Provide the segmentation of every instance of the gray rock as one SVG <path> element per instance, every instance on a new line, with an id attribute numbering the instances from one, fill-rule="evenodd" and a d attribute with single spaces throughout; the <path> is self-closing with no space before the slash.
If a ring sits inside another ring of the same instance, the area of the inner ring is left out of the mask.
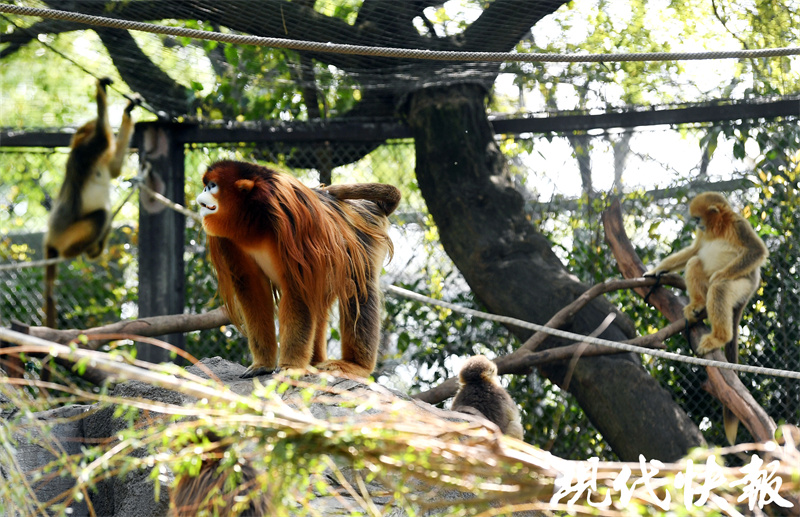
<path id="1" fill-rule="evenodd" d="M 17 433 L 16 461 L 26 473 L 47 463 L 54 458 L 43 445 L 45 439 L 57 441 L 68 453 L 79 454 L 82 443 L 92 443 L 115 436 L 128 426 L 125 418 L 114 418 L 114 408 L 95 406 L 70 406 L 35 414 L 34 420 L 39 422 L 67 418 L 67 422 L 57 424 L 44 437 L 33 421 L 24 427 L 33 431 L 26 435 Z M 165 473 L 160 492 L 160 498 L 156 499 L 153 483 L 148 470 L 141 470 L 101 482 L 90 496 L 94 510 L 99 517 L 162 517 L 168 514 L 168 486 L 173 474 Z M 189 396 L 135 381 L 118 384 L 111 393 L 116 397 L 144 399 L 179 405 L 184 405 L 193 401 Z M 238 394 L 250 394 L 254 386 L 252 379 L 239 379 L 246 368 L 218 357 L 203 360 L 202 364 Z M 345 378 L 335 378 L 327 383 L 339 390 L 368 394 L 376 391 L 411 401 L 410 397 L 376 385 L 367 385 Z M 36 493 L 41 501 L 46 501 L 74 486 L 75 480 L 69 477 L 59 477 L 52 480 L 35 484 Z M 309 409 L 316 418 L 323 419 L 353 415 L 353 409 L 336 405 L 313 403 Z M 348 512 L 339 499 L 331 497 L 314 499 L 312 506 L 324 515 L 341 515 Z M 413 401 L 420 412 L 431 412 L 454 420 L 458 419 L 453 413 L 441 410 L 422 402 Z M 374 498 L 377 505 L 383 505 L 382 514 L 390 516 L 405 515 L 400 509 L 392 506 L 389 499 Z M 86 502 L 72 505 L 72 515 L 81 517 L 89 514 Z M 291 388 L 281 396 L 289 405 L 299 397 L 300 389 Z M 455 500 L 470 496 L 459 492 L 438 493 L 442 499 Z M 192 366 L 186 370 L 201 377 L 209 378 L 202 367 Z M 343 464 L 341 470 L 349 480 L 355 481 L 354 471 Z M 329 476 L 332 487 L 337 484 L 335 477 Z M 380 410 L 370 409 L 363 414 L 373 414 Z M 318 378 L 309 375 L 306 380 L 313 382 Z M 377 489 L 378 485 L 371 484 L 368 488 Z"/>

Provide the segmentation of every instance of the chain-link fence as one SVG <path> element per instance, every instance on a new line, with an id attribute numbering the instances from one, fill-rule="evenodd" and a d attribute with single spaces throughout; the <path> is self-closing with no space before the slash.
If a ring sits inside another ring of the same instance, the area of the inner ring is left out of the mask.
<path id="1" fill-rule="evenodd" d="M 800 371 L 800 333 L 794 323 L 800 303 L 797 290 L 798 232 L 797 130 L 791 123 L 757 127 L 729 124 L 536 137 L 502 136 L 497 139 L 509 160 L 509 170 L 528 204 L 532 220 L 550 240 L 567 267 L 588 285 L 619 275 L 604 241 L 600 215 L 608 192 L 622 191 L 629 233 L 644 263 L 653 262 L 690 241 L 692 232 L 683 228 L 687 198 L 704 189 L 725 191 L 735 208 L 742 209 L 769 247 L 771 256 L 763 272 L 763 285 L 744 314 L 741 335 L 741 363 Z M 293 164 L 357 161 L 332 169 L 332 182 L 380 181 L 400 186 L 405 200 L 391 219 L 395 254 L 386 268 L 386 280 L 464 304 L 476 305 L 466 284 L 441 247 L 414 179 L 414 149 L 411 141 L 397 141 L 378 146 L 370 144 L 273 146 L 268 148 L 191 147 L 186 149 L 186 202 L 191 208 L 205 166 L 218 158 L 258 159 L 290 170 L 311 187 L 319 181 L 319 170 L 297 168 Z M 438 349 L 438 368 L 456 372 L 462 358 L 475 352 L 506 353 L 518 345 L 504 328 L 470 318 L 461 318 L 455 325 L 435 309 L 388 298 L 379 378 L 403 389 L 422 388 L 441 381 L 441 373 L 418 352 Z M 59 327 L 86 328 L 136 315 L 137 285 L 137 199 L 135 195 L 117 217 L 108 253 L 97 263 L 76 260 L 59 266 Z M 39 259 L 47 214 L 66 155 L 60 150 L 5 149 L 0 155 L 0 264 L 9 265 Z M 596 435 L 582 415 L 564 416 L 562 407 L 576 405 L 554 386 L 534 375 L 511 381 L 510 389 L 536 427 L 529 427 L 528 441 L 545 446 L 573 434 Z M 720 443 L 721 405 L 703 390 L 705 369 L 644 357 L 642 361 L 700 426 L 710 443 Z M 35 326 L 42 322 L 42 268 L 0 270 L 0 316 L 5 326 L 12 318 Z M 194 221 L 188 219 L 185 237 L 186 312 L 201 312 L 219 305 L 214 274 L 206 255 L 204 233 Z M 777 422 L 800 423 L 800 382 L 745 374 L 742 378 L 757 400 Z M 247 344 L 233 327 L 189 334 L 186 341 L 187 350 L 197 357 L 221 356 L 247 364 Z M 661 316 L 632 293 L 616 293 L 609 296 L 635 323 L 640 333 L 651 332 L 665 323 Z M 667 344 L 669 350 L 691 354 L 684 339 L 678 335 Z M 132 186 L 124 180 L 115 184 L 115 208 Z M 568 451 L 558 450 L 565 456 L 585 457 L 588 451 Z M 335 330 L 330 337 L 331 355 L 338 354 Z M 123 177 L 136 176 L 134 157 Z M 589 452 L 606 456 L 602 444 Z"/>

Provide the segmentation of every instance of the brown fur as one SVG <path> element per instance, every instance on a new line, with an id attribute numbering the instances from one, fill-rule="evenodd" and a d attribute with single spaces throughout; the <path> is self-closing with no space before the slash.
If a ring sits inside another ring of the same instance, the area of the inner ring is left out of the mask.
<path id="1" fill-rule="evenodd" d="M 243 377 L 266 373 L 274 368 L 278 356 L 272 308 L 273 289 L 281 293 L 278 314 L 280 326 L 280 368 L 305 368 L 309 366 L 365 377 L 373 371 L 377 357 L 381 298 L 377 280 L 385 257 L 392 252 L 387 215 L 397 206 L 399 191 L 392 186 L 372 184 L 365 191 L 354 185 L 323 189 L 310 189 L 292 177 L 258 165 L 224 160 L 212 165 L 204 175 L 203 182 L 218 190 L 212 195 L 214 212 L 203 217 L 211 259 L 217 271 L 220 294 L 234 323 L 247 334 L 254 361 Z M 330 307 L 337 298 L 340 304 L 342 360 L 326 360 L 325 334 Z"/>
<path id="2" fill-rule="evenodd" d="M 687 321 L 695 322 L 706 309 L 712 332 L 703 336 L 697 348 L 697 355 L 704 355 L 715 349 L 724 347 L 727 360 L 732 363 L 738 362 L 738 327 L 745 306 L 760 285 L 760 269 L 767 259 L 768 250 L 747 220 L 734 212 L 721 194 L 714 192 L 706 192 L 695 197 L 689 207 L 690 215 L 699 221 L 695 239 L 690 246 L 667 257 L 645 275 L 652 275 L 684 269 L 690 303 L 683 309 Z M 734 442 L 737 423 L 726 409 L 724 414 L 726 431 L 729 441 Z"/>
<path id="3" fill-rule="evenodd" d="M 104 250 L 110 226 L 110 180 L 119 176 L 134 126 L 130 113 L 137 102 L 131 101 L 125 111 L 116 141 L 108 119 L 105 86 L 111 82 L 108 78 L 96 81 L 97 119 L 88 122 L 78 129 L 71 142 L 71 150 L 67 161 L 65 177 L 49 219 L 44 242 L 46 258 L 74 257 L 84 253 L 90 258 L 97 258 Z M 56 327 L 56 313 L 54 290 L 57 272 L 57 265 L 49 265 L 45 274 L 45 310 L 46 326 Z"/>
<path id="4" fill-rule="evenodd" d="M 253 494 L 257 489 L 258 477 L 254 468 L 248 464 L 240 464 L 241 471 L 236 473 L 222 467 L 220 460 L 224 453 L 223 447 L 204 452 L 199 473 L 192 477 L 186 476 L 180 477 L 170 491 L 170 517 L 194 517 L 205 511 L 212 515 L 233 515 L 233 504 L 238 501 Z M 262 494 L 252 495 L 247 507 L 237 515 L 241 517 L 262 517 L 270 515 L 269 497 Z M 235 480 L 229 479 L 235 475 Z M 236 487 L 231 489 L 231 483 Z"/>
<path id="5" fill-rule="evenodd" d="M 471 414 L 483 417 L 497 425 L 503 433 L 519 439 L 523 439 L 523 431 L 518 407 L 506 391 L 499 383 L 496 365 L 483 355 L 477 355 L 468 359 L 459 373 L 459 381 L 460 387 L 453 401 L 451 410 Z"/>

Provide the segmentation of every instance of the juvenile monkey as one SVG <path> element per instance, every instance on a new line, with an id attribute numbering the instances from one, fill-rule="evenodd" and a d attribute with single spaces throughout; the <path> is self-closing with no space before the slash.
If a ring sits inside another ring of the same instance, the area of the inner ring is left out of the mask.
<path id="1" fill-rule="evenodd" d="M 482 355 L 477 355 L 468 359 L 460 371 L 459 380 L 460 387 L 450 408 L 454 411 L 480 416 L 496 424 L 503 433 L 518 439 L 524 438 L 519 409 L 513 400 L 499 382 L 496 364 Z"/>
<path id="2" fill-rule="evenodd" d="M 716 192 L 706 192 L 695 197 L 689 207 L 690 214 L 698 223 L 695 239 L 690 246 L 667 257 L 654 268 L 646 272 L 645 276 L 674 272 L 684 269 L 690 303 L 684 308 L 684 314 L 688 322 L 696 322 L 702 312 L 706 309 L 712 332 L 703 336 L 697 348 L 697 354 L 702 356 L 715 349 L 725 347 L 726 360 L 732 363 L 738 362 L 738 328 L 744 308 L 760 285 L 760 270 L 768 255 L 768 250 L 747 220 L 734 212 L 721 194 Z M 738 422 L 726 408 L 723 413 L 727 437 L 733 443 Z"/>
<path id="3" fill-rule="evenodd" d="M 110 180 L 119 176 L 134 126 L 130 111 L 139 103 L 138 99 L 130 101 L 124 112 L 121 126 L 115 141 L 107 113 L 106 86 L 112 83 L 109 78 L 97 80 L 96 88 L 97 118 L 83 125 L 73 137 L 70 145 L 71 149 L 67 160 L 65 177 L 49 218 L 47 231 L 44 240 L 44 249 L 48 259 L 60 257 L 69 258 L 85 253 L 89 258 L 97 258 L 104 249 L 110 226 Z M 58 267 L 54 264 L 47 266 L 45 276 L 45 304 L 46 326 L 56 327 L 56 311 L 53 291 Z"/>
<path id="4" fill-rule="evenodd" d="M 391 251 L 387 217 L 399 203 L 400 193 L 394 186 L 378 184 L 338 185 L 320 189 L 310 189 L 291 176 L 254 164 L 223 160 L 211 165 L 203 177 L 204 190 L 197 198 L 208 239 L 209 254 L 217 272 L 220 294 L 234 323 L 247 335 L 254 362 L 241 377 L 246 378 L 273 372 L 275 368 L 305 368 L 310 365 L 320 369 L 364 377 L 370 375 L 376 364 L 379 337 L 381 296 L 378 279 L 384 259 Z M 329 310 L 335 300 L 339 300 L 342 360 L 328 360 L 325 339 Z M 274 322 L 273 291 L 281 293 L 278 314 L 280 333 L 280 358 Z"/>

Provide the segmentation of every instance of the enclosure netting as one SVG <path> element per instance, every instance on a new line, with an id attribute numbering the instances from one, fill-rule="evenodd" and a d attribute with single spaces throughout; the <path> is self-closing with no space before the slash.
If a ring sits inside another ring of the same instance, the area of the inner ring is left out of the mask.
<path id="1" fill-rule="evenodd" d="M 795 241 L 800 221 L 780 181 L 786 165 L 796 169 L 797 164 L 765 160 L 754 169 L 751 161 L 734 159 L 732 144 L 723 142 L 719 153 L 710 160 L 708 182 L 747 177 L 746 187 L 730 193 L 733 205 L 744 206 L 770 248 L 771 258 L 763 274 L 763 286 L 746 312 L 742 327 L 741 362 L 753 365 L 800 370 L 800 334 L 797 330 L 797 269 L 800 258 Z M 557 178 L 543 181 L 549 167 L 558 166 L 563 176 L 578 176 L 579 162 L 561 149 L 569 144 L 568 135 L 522 139 L 508 135 L 498 138 L 501 145 L 530 148 L 514 155 L 511 161 L 533 221 L 551 238 L 565 263 L 589 285 L 619 276 L 604 241 L 598 214 L 587 217 L 587 211 L 601 209 L 575 203 L 575 189 Z M 395 257 L 386 267 L 386 281 L 475 307 L 468 286 L 436 240 L 435 229 L 415 186 L 413 143 L 399 140 L 372 150 L 359 162 L 333 170 L 340 181 L 370 181 L 393 177 L 407 195 L 392 223 Z M 434 374 L 416 376 L 409 362 L 414 345 L 426 347 L 431 363 L 446 361 L 452 354 L 509 352 L 516 346 L 505 329 L 491 323 L 386 296 L 387 313 L 382 340 L 383 359 L 377 373 L 381 380 L 401 388 L 434 386 L 440 379 Z M 683 229 L 688 190 L 671 154 L 659 150 L 647 142 L 672 140 L 701 164 L 700 140 L 712 127 L 692 127 L 680 129 L 638 130 L 628 133 L 630 147 L 618 177 L 634 191 L 641 170 L 663 170 L 660 186 L 675 188 L 667 199 L 652 201 L 658 191 L 630 196 L 623 205 L 630 227 L 631 238 L 645 261 L 653 261 L 691 239 L 691 231 Z M 136 198 L 120 216 L 107 254 L 96 264 L 80 259 L 59 267 L 59 325 L 63 328 L 87 328 L 136 315 L 137 285 Z M 29 170 L 31 186 L 49 177 L 36 188 L 20 184 L 20 194 L 0 214 L 0 224 L 4 229 L 0 250 L 0 264 L 40 258 L 40 244 L 46 218 L 41 206 L 43 191 L 57 189 L 57 179 L 40 171 L 62 169 L 65 157 L 63 149 L 31 156 L 27 150 L 1 154 L 0 160 L 20 166 L 36 158 L 43 160 Z M 705 369 L 669 361 L 644 357 L 644 362 L 706 432 L 711 443 L 724 443 L 720 432 L 721 404 L 703 390 Z M 546 426 L 556 409 L 570 403 L 564 394 L 534 375 L 512 381 L 510 388 L 519 400 L 536 400 L 536 406 L 522 406 L 538 424 L 532 430 L 534 443 L 544 444 L 556 438 L 568 442 L 571 433 L 594 434 L 587 422 L 566 420 L 561 429 Z M 42 322 L 41 268 L 0 271 L 0 311 L 4 320 L 15 319 L 34 325 Z M 186 312 L 202 312 L 218 305 L 214 273 L 207 259 L 203 231 L 189 218 L 186 231 Z M 743 376 L 750 391 L 776 421 L 800 423 L 800 385 L 798 381 L 749 374 Z M 222 356 L 248 364 L 246 340 L 231 327 L 187 335 L 187 350 L 198 357 Z M 218 158 L 265 159 L 263 151 L 208 147 L 187 149 L 187 204 L 191 206 L 204 165 Z M 592 137 L 591 168 L 597 171 L 595 188 L 606 190 L 614 182 L 612 145 L 621 134 L 609 133 Z M 665 324 L 656 311 L 632 293 L 611 294 L 611 299 L 640 326 L 653 330 Z M 675 336 L 668 344 L 669 350 L 692 355 L 684 336 Z M 796 133 L 794 122 L 773 125 L 776 135 Z M 295 169 L 294 174 L 313 185 L 318 171 Z M 116 207 L 131 186 L 121 180 L 114 195 Z M 600 450 L 557 450 L 564 455 L 608 454 Z M 337 354 L 338 339 L 330 338 L 331 354 Z M 132 154 L 129 168 L 137 162 Z"/>
<path id="2" fill-rule="evenodd" d="M 122 77 L 128 87 L 142 94 L 153 109 L 170 117 L 232 120 L 244 113 L 254 119 L 263 92 L 286 92 L 287 116 L 307 117 L 308 113 L 292 112 L 298 103 L 292 98 L 298 91 L 318 96 L 316 108 L 323 117 L 377 118 L 393 115 L 387 108 L 387 97 L 400 101 L 403 94 L 420 86 L 469 81 L 483 84 L 489 89 L 503 63 L 450 62 L 396 59 L 356 55 L 324 54 L 325 65 L 315 60 L 320 54 L 251 47 L 94 27 L 89 40 L 51 60 L 80 75 L 81 68 L 96 76 Z M 360 2 L 329 1 L 267 2 L 252 0 L 180 2 L 156 1 L 110 2 L 86 0 L 70 3 L 21 1 L 18 5 L 63 9 L 78 13 L 229 33 L 334 43 L 416 49 L 467 51 L 490 51 L 493 37 L 514 14 L 511 7 L 500 6 L 486 23 L 471 25 L 467 35 L 461 31 L 473 21 L 468 13 L 450 18 L 430 7 L 439 2 L 372 2 L 363 10 Z M 72 22 L 3 15 L 11 27 L 3 37 L 2 57 L 30 44 L 41 51 L 59 38 L 71 38 L 72 31 L 88 28 Z M 220 77 L 226 81 L 225 88 L 240 89 L 237 105 L 216 103 Z M 29 129 L 38 109 L 35 94 L 19 116 L 11 116 L 3 125 L 25 119 Z M 543 14 L 564 2 L 537 2 Z M 62 95 L 80 94 L 75 86 L 61 84 Z M 531 41 L 523 42 L 521 49 L 535 50 Z"/>
<path id="3" fill-rule="evenodd" d="M 85 26 L 68 22 L 4 15 L 0 59 L 20 53 L 30 68 L 3 71 L 0 127 L 22 130 L 78 125 L 93 117 L 93 77 L 115 77 L 112 122 L 116 125 L 124 102 L 118 92 L 143 94 L 152 113 L 137 112 L 140 119 L 154 119 L 158 113 L 171 119 L 232 122 L 276 116 L 272 124 L 315 118 L 366 121 L 390 119 L 405 94 L 418 86 L 470 81 L 518 92 L 508 110 L 529 113 L 556 109 L 522 90 L 533 85 L 523 74 L 555 82 L 568 65 L 457 63 L 325 54 L 323 61 L 316 54 L 211 42 Z M 555 249 L 569 268 L 589 285 L 618 275 L 604 242 L 598 215 L 606 192 L 615 188 L 631 196 L 624 204 L 632 238 L 646 262 L 656 260 L 691 237 L 683 228 L 689 172 L 696 182 L 726 189 L 737 209 L 743 207 L 771 250 L 762 288 L 745 314 L 741 362 L 800 371 L 800 333 L 797 329 L 798 210 L 796 205 L 798 133 L 794 117 L 772 124 L 732 122 L 582 133 L 497 136 L 534 222 L 556 244 Z M 14 2 L 20 5 L 66 9 L 87 14 L 207 30 L 313 41 L 438 50 L 492 51 L 493 36 L 507 28 L 489 17 L 477 25 L 470 9 L 456 16 L 432 7 L 440 2 L 369 2 L 369 11 L 360 11 L 362 2 L 316 1 L 276 2 L 254 0 L 173 2 L 76 0 L 66 6 L 59 2 Z M 444 253 L 415 183 L 413 143 L 403 140 L 379 145 L 329 142 L 336 181 L 389 181 L 402 187 L 405 199 L 393 221 L 394 261 L 386 267 L 388 280 L 473 305 L 466 283 Z M 61 267 L 59 296 L 61 328 L 86 328 L 136 314 L 137 207 L 135 197 L 117 217 L 109 253 L 96 265 L 79 259 Z M 48 196 L 56 191 L 66 157 L 66 149 L 0 149 L 0 265 L 40 258 L 41 235 L 46 223 Z M 467 345 L 474 354 L 514 347 L 506 331 L 471 318 L 468 326 L 446 328 L 436 310 L 387 298 L 388 314 L 382 345 L 386 354 L 379 373 L 399 385 L 425 387 L 441 379 L 404 372 L 408 350 L 400 346 L 405 338 L 435 348 L 432 357 L 443 358 Z M 290 169 L 310 185 L 318 179 L 314 146 L 279 142 L 270 146 L 219 147 L 198 145 L 187 149 L 187 203 L 191 205 L 199 184 L 199 172 L 215 158 L 261 159 Z M 721 405 L 703 391 L 704 369 L 644 357 L 646 364 L 715 443 L 720 443 Z M 512 394 L 538 402 L 522 408 L 543 425 L 527 437 L 535 443 L 570 442 L 570 433 L 593 433 L 584 420 L 566 421 L 561 427 L 544 425 L 564 404 L 566 395 L 534 376 L 511 383 Z M 42 269 L 0 270 L 0 310 L 3 318 L 40 324 Z M 202 231 L 190 220 L 186 232 L 187 312 L 200 312 L 214 305 L 215 279 L 206 258 Z M 800 382 L 748 374 L 746 384 L 776 422 L 800 423 Z M 245 341 L 230 327 L 220 332 L 188 335 L 187 348 L 198 357 L 220 355 L 247 363 Z M 613 96 L 613 87 L 586 84 L 573 88 L 588 94 L 573 108 L 624 108 L 629 100 Z M 641 327 L 654 329 L 664 324 L 653 309 L 632 295 L 620 294 L 612 298 Z M 679 78 L 669 102 L 709 101 L 723 90 L 684 88 Z M 529 36 L 516 45 L 519 52 L 559 51 L 558 36 Z M 132 185 L 119 180 L 112 199 L 116 207 Z M 560 455 L 582 458 L 599 452 L 563 448 Z M 765 138 L 757 144 L 739 137 L 760 127 Z M 664 97 L 645 89 L 638 101 L 665 103 Z M 669 349 L 691 354 L 684 339 L 674 337 Z M 684 66 L 727 70 L 728 63 L 705 62 Z M 131 155 L 123 179 L 137 174 L 136 156 Z M 728 97 L 744 96 L 734 80 Z M 499 12 L 495 20 L 513 20 L 514 14 Z M 623 70 L 618 64 L 608 63 L 609 75 Z M 64 68 L 59 76 L 47 75 L 54 66 Z M 588 194 L 600 204 L 577 201 Z M 676 188 L 660 198 L 657 188 Z M 591 171 L 589 182 L 579 180 L 585 170 Z"/>
<path id="4" fill-rule="evenodd" d="M 470 82 L 484 85 L 488 91 L 497 83 L 510 90 L 529 88 L 535 93 L 506 108 L 524 113 L 622 108 L 634 103 L 639 105 L 745 99 L 753 85 L 736 77 L 735 60 L 667 62 L 635 65 L 610 61 L 600 64 L 564 63 L 460 62 L 297 51 L 226 43 L 93 26 L 75 22 L 1 14 L 1 59 L 21 52 L 30 58 L 26 70 L 6 70 L 0 80 L 5 98 L 0 110 L 0 126 L 8 128 L 51 128 L 57 119 L 66 125 L 77 125 L 92 113 L 83 102 L 90 93 L 91 76 L 122 79 L 114 88 L 141 93 L 153 115 L 182 120 L 260 120 L 279 111 L 281 120 L 341 118 L 372 121 L 393 116 L 409 91 L 425 86 Z M 699 33 L 615 47 L 613 23 L 604 22 L 610 36 L 596 41 L 597 48 L 575 48 L 574 35 L 583 19 L 579 9 L 558 11 L 558 24 L 550 14 L 565 2 L 558 0 L 529 2 L 419 1 L 415 2 L 308 0 L 288 2 L 249 0 L 184 2 L 137 0 L 122 2 L 80 0 L 67 3 L 18 0 L 15 5 L 48 8 L 108 18 L 216 32 L 326 43 L 437 51 L 508 52 L 527 54 L 585 52 L 692 52 L 741 46 L 733 37 L 712 39 Z M 672 14 L 670 6 L 648 6 L 646 12 L 614 12 L 620 23 L 660 24 Z M 627 78 L 641 84 L 636 96 L 622 95 L 612 83 Z M 556 86 L 563 98 L 557 106 L 538 97 L 534 91 Z M 734 78 L 724 85 L 709 85 L 695 77 L 710 74 Z M 582 80 L 568 79 L 569 72 L 589 66 L 593 71 Z M 762 61 L 773 69 L 792 68 L 786 58 Z M 514 45 L 505 38 L 508 33 L 525 35 Z M 53 96 L 70 109 L 54 108 L 48 102 Z M 55 65 L 60 71 L 58 79 L 44 77 Z M 527 34 L 516 25 L 537 23 Z M 791 43 L 789 32 L 785 41 L 765 41 L 777 45 Z M 656 78 L 660 87 L 650 87 Z"/>

